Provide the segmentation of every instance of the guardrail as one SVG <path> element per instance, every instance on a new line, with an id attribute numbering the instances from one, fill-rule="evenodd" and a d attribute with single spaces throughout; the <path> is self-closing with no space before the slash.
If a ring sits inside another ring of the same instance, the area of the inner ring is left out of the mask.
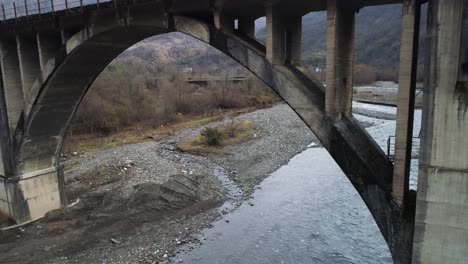
<path id="1" fill-rule="evenodd" d="M 395 154 L 395 136 L 389 136 L 387 142 L 387 155 L 392 162 L 394 162 Z M 420 138 L 418 137 L 414 137 L 413 136 L 412 141 L 413 150 L 417 148 L 418 149 L 419 149 L 420 143 Z M 412 155 L 413 157 L 413 154 Z"/>
<path id="2" fill-rule="evenodd" d="M 12 1 L 8 3 L 1 3 L 0 20 L 4 22 L 11 21 L 17 22 L 31 19 L 32 17 L 36 17 L 40 18 L 42 15 L 47 14 L 55 15 L 56 12 L 61 11 L 65 11 L 67 14 L 71 12 L 82 12 L 85 6 L 94 6 L 98 9 L 104 4 L 110 4 L 116 8 L 118 0 L 21 0 L 17 1 Z"/>

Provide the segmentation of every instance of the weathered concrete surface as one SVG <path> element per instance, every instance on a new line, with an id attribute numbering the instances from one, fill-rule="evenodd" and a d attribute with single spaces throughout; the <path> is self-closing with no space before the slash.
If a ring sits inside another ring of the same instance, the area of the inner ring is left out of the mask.
<path id="1" fill-rule="evenodd" d="M 283 65 L 287 63 L 295 65 L 300 65 L 301 58 L 302 28 L 302 16 L 294 14 L 286 14 L 282 6 L 271 2 L 266 5 L 266 20 L 267 26 L 266 49 L 266 58 L 274 65 Z"/>
<path id="2" fill-rule="evenodd" d="M 24 105 L 24 100 L 21 79 L 17 50 L 16 43 L 12 40 L 4 40 L 0 42 L 0 61 L 2 72 L 2 76 L 4 93 L 8 115 L 9 126 L 11 135 L 13 135 L 21 115 Z"/>
<path id="3" fill-rule="evenodd" d="M 39 76 L 40 78 L 41 68 L 39 58 L 39 51 L 35 37 L 17 35 L 16 39 L 21 77 L 22 86 L 24 99 L 24 103 L 28 101 L 28 97 L 34 83 Z"/>
<path id="4" fill-rule="evenodd" d="M 338 120 L 343 116 L 350 116 L 352 111 L 353 79 L 354 52 L 355 24 L 355 15 L 356 7 L 352 2 L 343 0 L 328 0 L 327 17 L 327 63 L 326 67 L 327 71 L 326 76 L 327 89 L 326 96 L 326 111 L 329 116 Z"/>
<path id="5" fill-rule="evenodd" d="M 402 29 L 400 55 L 400 64 L 397 113 L 396 128 L 394 165 L 393 180 L 393 195 L 399 204 L 404 206 L 404 203 L 409 191 L 409 175 L 411 163 L 413 128 L 414 113 L 418 56 L 419 31 L 420 17 L 420 6 L 416 0 L 405 0 L 403 4 L 402 13 Z"/>
<path id="6" fill-rule="evenodd" d="M 64 199 L 61 197 L 64 195 L 64 191 L 60 182 L 63 179 L 60 179 L 56 168 L 54 167 L 49 169 L 39 170 L 34 172 L 21 175 L 14 178 L 8 178 L 6 184 L 8 196 L 12 208 L 10 216 L 18 222 L 23 222 L 41 217 L 47 212 L 59 208 L 63 205 Z"/>
<path id="7" fill-rule="evenodd" d="M 414 243 L 414 263 L 466 263 L 468 259 L 468 141 L 468 71 L 467 67 L 468 57 L 468 1 L 464 0 L 443 1 L 435 0 L 430 3 L 429 14 L 429 29 L 428 34 L 430 46 L 426 78 L 423 118 L 423 132 L 421 142 L 421 151 L 417 201 Z"/>
<path id="8" fill-rule="evenodd" d="M 37 43 L 39 54 L 39 58 L 41 70 L 43 71 L 48 61 L 56 56 L 58 51 L 62 46 L 60 33 L 54 32 L 37 32 L 36 35 Z"/>
<path id="9" fill-rule="evenodd" d="M 10 215 L 10 210 L 9 199 L 7 198 L 7 194 L 5 184 L 5 176 L 11 169 L 11 164 L 10 137 L 7 111 L 6 106 L 3 86 L 2 75 L 0 75 L 0 211 L 8 214 L 6 215 Z"/>

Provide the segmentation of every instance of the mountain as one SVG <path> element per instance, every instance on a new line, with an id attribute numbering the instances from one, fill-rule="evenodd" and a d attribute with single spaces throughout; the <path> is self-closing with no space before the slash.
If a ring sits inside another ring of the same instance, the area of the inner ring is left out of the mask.
<path id="1" fill-rule="evenodd" d="M 366 7 L 360 10 L 356 15 L 355 59 L 357 64 L 366 64 L 378 68 L 397 68 L 399 60 L 400 41 L 401 29 L 401 5 L 384 5 L 382 6 Z M 306 61 L 313 59 L 318 56 L 323 57 L 326 50 L 326 12 L 315 12 L 303 16 L 303 57 Z M 422 62 L 422 56 L 425 46 L 425 42 L 422 36 L 425 36 L 426 28 L 427 5 L 424 5 L 422 9 L 421 21 L 420 56 L 420 62 Z M 257 26 L 261 26 L 256 35 L 261 40 L 265 39 L 266 32 L 264 19 L 257 21 Z"/>

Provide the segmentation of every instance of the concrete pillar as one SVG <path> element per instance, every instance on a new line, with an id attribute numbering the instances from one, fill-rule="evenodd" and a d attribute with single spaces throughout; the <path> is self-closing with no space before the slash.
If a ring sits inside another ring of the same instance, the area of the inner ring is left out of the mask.
<path id="1" fill-rule="evenodd" d="M 38 49 L 39 57 L 39 61 L 41 70 L 43 70 L 48 61 L 56 56 L 58 51 L 61 47 L 62 43 L 61 35 L 59 35 L 51 33 L 44 33 L 38 32 L 36 35 Z"/>
<path id="2" fill-rule="evenodd" d="M 413 131 L 414 109 L 415 99 L 416 81 L 418 58 L 419 31 L 420 15 L 420 6 L 417 0 L 404 0 L 402 11 L 402 31 L 401 38 L 398 101 L 396 127 L 395 152 L 393 179 L 392 187 L 394 199 L 402 206 L 409 191 L 409 177 L 411 161 L 411 155 Z"/>
<path id="3" fill-rule="evenodd" d="M 6 215 L 10 215 L 10 205 L 7 193 L 6 188 L 5 182 L 8 174 L 9 176 L 12 172 L 12 163 L 11 165 L 12 158 L 12 154 L 10 150 L 10 134 L 8 122 L 7 109 L 5 101 L 3 83 L 2 79 L 2 74 L 0 74 L 0 212 Z M 0 73 L 2 70 L 0 66 Z"/>
<path id="4" fill-rule="evenodd" d="M 287 38 L 287 42 L 288 52 L 287 56 L 290 63 L 294 65 L 301 65 L 302 45 L 302 16 L 296 16 L 289 19 L 288 18 Z"/>
<path id="5" fill-rule="evenodd" d="M 17 35 L 16 39 L 17 43 L 18 54 L 20 69 L 23 91 L 24 97 L 26 102 L 28 102 L 29 93 L 32 88 L 34 83 L 39 76 L 41 76 L 41 69 L 39 59 L 38 48 L 36 38 L 22 37 L 24 36 Z"/>
<path id="6" fill-rule="evenodd" d="M 4 94 L 6 103 L 8 118 L 8 122 L 10 130 L 10 136 L 12 137 L 19 121 L 22 112 L 24 107 L 24 100 L 18 56 L 16 42 L 4 40 L 0 42 L 0 62 L 2 71 Z"/>
<path id="7" fill-rule="evenodd" d="M 234 18 L 223 12 L 221 8 L 216 8 L 214 12 L 214 23 L 216 28 L 222 30 L 231 32 L 234 30 L 235 22 Z"/>
<path id="8" fill-rule="evenodd" d="M 250 18 L 239 18 L 238 21 L 238 30 L 243 34 L 251 37 L 255 37 L 255 20 Z"/>
<path id="9" fill-rule="evenodd" d="M 62 45 L 65 45 L 66 43 L 76 32 L 71 30 L 62 29 L 60 32 L 61 39 Z"/>
<path id="10" fill-rule="evenodd" d="M 267 48 L 266 56 L 269 61 L 273 64 L 278 65 L 283 65 L 286 60 L 286 39 L 285 24 L 282 18 L 281 11 L 272 4 L 273 3 L 268 3 L 266 7 L 266 28 L 267 32 L 266 41 L 266 50 Z"/>
<path id="11" fill-rule="evenodd" d="M 423 120 L 418 185 L 413 258 L 414 263 L 465 263 L 468 259 L 468 125 L 468 0 L 434 0 L 429 2 L 428 43 L 429 49 L 427 62 L 424 96 Z"/>
<path id="12" fill-rule="evenodd" d="M 354 48 L 355 20 L 355 12 L 356 8 L 349 1 L 343 0 L 327 0 L 327 45 L 326 90 L 326 111 L 328 115 L 334 118 L 340 119 L 342 115 L 351 116 L 352 108 L 353 82 Z"/>
<path id="13" fill-rule="evenodd" d="M 266 8 L 266 18 L 267 36 L 266 40 L 267 58 L 273 65 L 283 65 L 287 62 L 293 64 L 299 64 L 301 59 L 302 24 L 302 16 L 296 15 L 288 15 L 283 13 L 281 8 L 272 3 L 267 3 Z"/>

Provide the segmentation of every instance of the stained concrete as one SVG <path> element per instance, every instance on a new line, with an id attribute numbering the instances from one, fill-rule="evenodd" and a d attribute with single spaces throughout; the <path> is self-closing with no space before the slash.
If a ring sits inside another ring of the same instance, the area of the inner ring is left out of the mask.
<path id="1" fill-rule="evenodd" d="M 395 140 L 394 169 L 393 176 L 393 195 L 400 205 L 404 203 L 409 191 L 409 177 L 411 162 L 411 149 L 412 145 L 414 112 L 416 87 L 416 81 L 418 58 L 419 29 L 420 19 L 420 5 L 418 5 L 416 0 L 405 0 L 403 4 L 402 13 L 402 29 L 400 55 L 400 63 L 398 95 L 398 101 Z"/>
<path id="2" fill-rule="evenodd" d="M 329 116 L 338 120 L 343 116 L 350 116 L 352 111 L 353 79 L 354 51 L 355 29 L 355 15 L 356 7 L 350 1 L 342 0 L 328 0 L 327 15 L 327 50 L 326 81 L 327 85 L 326 100 L 326 110 Z"/>
<path id="3" fill-rule="evenodd" d="M 435 0 L 430 3 L 429 12 L 429 29 L 428 34 L 430 46 L 427 61 L 424 106 L 422 139 L 415 226 L 413 263 L 465 263 L 468 259 L 468 150 L 468 118 L 466 104 L 468 93 L 467 79 L 468 73 L 464 71 L 462 65 L 466 64 L 468 34 L 468 1 L 464 0 L 444 1 Z"/>
<path id="4" fill-rule="evenodd" d="M 19 64 L 16 44 L 14 40 L 8 39 L 0 42 L 0 61 L 2 72 L 3 86 L 8 116 L 9 127 L 10 129 L 10 134 L 14 134 L 24 106 L 24 100 L 23 93 L 20 70 Z"/>

